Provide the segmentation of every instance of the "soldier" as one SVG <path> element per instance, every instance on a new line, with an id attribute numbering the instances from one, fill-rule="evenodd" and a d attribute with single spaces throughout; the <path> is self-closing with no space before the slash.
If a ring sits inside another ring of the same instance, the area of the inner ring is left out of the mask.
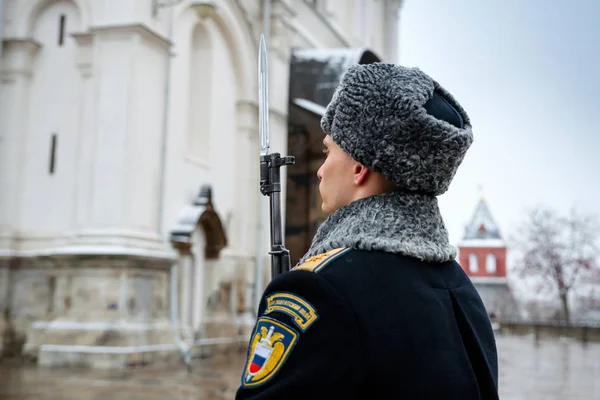
<path id="1" fill-rule="evenodd" d="M 486 310 L 474 286 L 456 261 L 456 249 L 451 245 L 435 197 L 446 192 L 473 139 L 469 117 L 452 95 L 421 70 L 384 63 L 352 66 L 343 77 L 321 121 L 327 157 L 318 172 L 323 210 L 329 215 L 315 236 L 308 252 L 292 270 L 276 277 L 265 290 L 259 309 L 258 318 L 250 342 L 237 399 L 375 399 L 391 398 L 412 399 L 497 399 L 497 356 L 494 336 Z"/>

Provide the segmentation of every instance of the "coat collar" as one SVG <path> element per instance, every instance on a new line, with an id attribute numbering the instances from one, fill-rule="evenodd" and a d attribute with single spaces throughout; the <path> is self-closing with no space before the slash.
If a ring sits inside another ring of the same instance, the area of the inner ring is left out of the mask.
<path id="1" fill-rule="evenodd" d="M 457 254 L 456 248 L 450 245 L 447 232 L 438 206 L 437 198 L 429 195 L 396 191 L 357 200 L 331 214 L 319 228 L 307 253 L 303 256 L 298 265 L 302 264 L 310 257 L 342 247 L 348 247 L 360 250 L 375 251 L 382 251 L 410 256 L 428 262 L 443 262 L 455 259 Z"/>

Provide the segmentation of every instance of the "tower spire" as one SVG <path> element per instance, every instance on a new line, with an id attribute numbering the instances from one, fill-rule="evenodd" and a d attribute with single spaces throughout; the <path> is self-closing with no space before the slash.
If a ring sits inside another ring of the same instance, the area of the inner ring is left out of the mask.
<path id="1" fill-rule="evenodd" d="M 480 183 L 478 186 L 479 196 L 480 194 L 480 200 L 483 201 L 485 200 L 484 192 L 484 188 L 483 184 Z"/>
<path id="2" fill-rule="evenodd" d="M 485 200 L 483 192 L 483 187 L 481 184 L 477 186 L 480 191 L 480 199 L 472 216 L 470 221 L 466 227 L 463 240 L 484 239 L 502 239 L 499 228 L 492 215 Z"/>

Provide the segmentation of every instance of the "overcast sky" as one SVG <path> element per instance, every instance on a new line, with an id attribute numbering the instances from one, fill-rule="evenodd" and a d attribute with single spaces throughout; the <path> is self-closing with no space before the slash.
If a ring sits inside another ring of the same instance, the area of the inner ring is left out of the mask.
<path id="1" fill-rule="evenodd" d="M 483 184 L 486 200 L 505 237 L 512 232 L 527 208 L 542 204 L 565 212 L 575 205 L 582 211 L 600 215 L 600 0 L 573 0 L 569 2 L 553 0 L 406 0 L 400 15 L 400 44 L 399 63 L 408 66 L 418 66 L 448 89 L 465 108 L 472 120 L 474 141 L 448 192 L 440 197 L 440 204 L 453 244 L 457 244 L 479 198 L 478 184 Z"/>

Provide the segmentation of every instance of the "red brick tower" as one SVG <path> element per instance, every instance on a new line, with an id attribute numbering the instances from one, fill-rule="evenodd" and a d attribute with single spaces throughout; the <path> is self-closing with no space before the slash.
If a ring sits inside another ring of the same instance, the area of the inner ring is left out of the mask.
<path id="1" fill-rule="evenodd" d="M 466 227 L 464 236 L 458 247 L 460 264 L 471 279 L 483 300 L 489 315 L 497 319 L 508 316 L 514 304 L 507 282 L 506 273 L 506 262 L 507 246 L 501 235 L 500 230 L 493 218 L 486 202 L 482 196 L 477 206 L 470 222 Z"/>
<path id="2" fill-rule="evenodd" d="M 459 245 L 460 261 L 461 265 L 474 282 L 482 277 L 486 281 L 503 281 L 505 284 L 506 276 L 506 255 L 507 249 L 506 244 L 502 238 L 498 227 L 494 220 L 484 199 L 482 197 L 470 222 L 466 227 L 465 234 L 462 241 Z"/>

